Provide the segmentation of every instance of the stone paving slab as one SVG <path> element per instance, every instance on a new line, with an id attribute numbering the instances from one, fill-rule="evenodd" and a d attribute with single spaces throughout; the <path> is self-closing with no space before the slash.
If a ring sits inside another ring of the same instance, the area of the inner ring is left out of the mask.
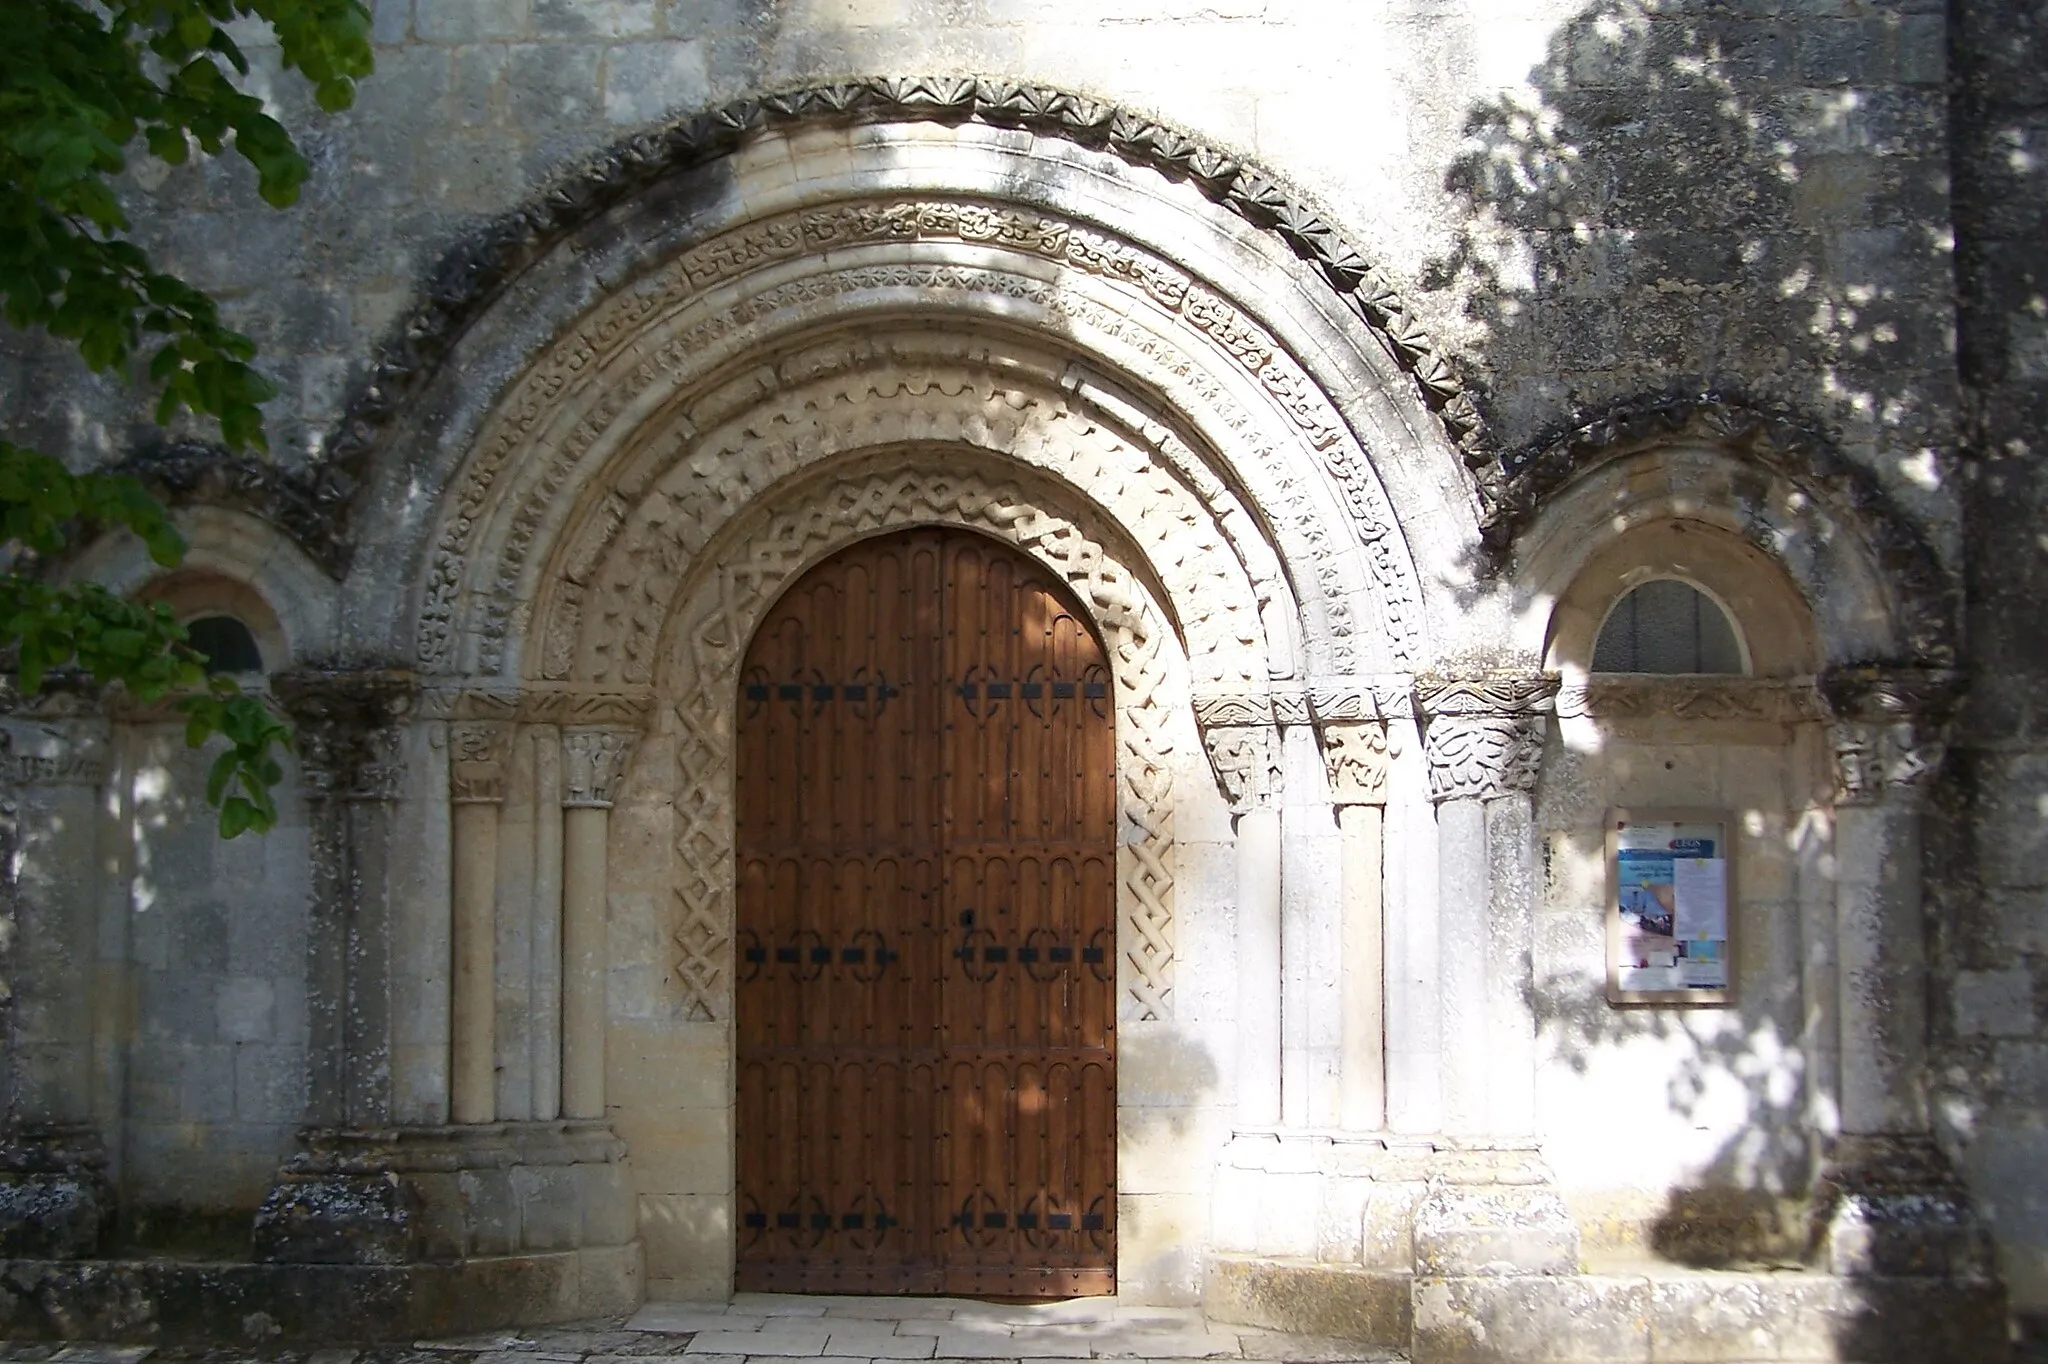
<path id="1" fill-rule="evenodd" d="M 1280 1364 L 1400 1364 L 1401 1356 L 1357 1344 L 1212 1324 L 1196 1309 L 1123 1304 L 1107 1297 L 1040 1303 L 1001 1303 L 962 1299 L 742 1294 L 729 1303 L 650 1303 L 628 1318 L 565 1323 L 368 1349 L 296 1349 L 243 1344 L 225 1332 L 216 1346 L 200 1348 L 0 1341 L 0 1360 L 8 1364 L 789 1364 L 800 1359 L 805 1364 L 985 1364 L 1064 1360 L 1114 1360 L 1121 1364 L 1188 1364 L 1192 1360 L 1228 1359 Z"/>

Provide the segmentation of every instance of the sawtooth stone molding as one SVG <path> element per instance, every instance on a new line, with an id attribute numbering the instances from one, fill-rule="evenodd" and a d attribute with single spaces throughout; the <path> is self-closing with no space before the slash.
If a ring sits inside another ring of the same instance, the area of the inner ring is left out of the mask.
<path id="1" fill-rule="evenodd" d="M 1903 656 L 1952 668 L 1958 656 L 1959 590 L 1913 522 L 1899 509 L 1870 472 L 1844 457 L 1819 425 L 1790 410 L 1726 392 L 1712 390 L 1695 393 L 1650 393 L 1622 399 L 1590 412 L 1577 413 L 1552 432 L 1501 458 L 1502 481 L 1482 503 L 1481 536 L 1494 551 L 1505 551 L 1530 526 L 1545 503 L 1573 481 L 1602 464 L 1658 445 L 1705 444 L 1770 471 L 1836 508 L 1869 541 L 1868 550 L 1896 594 L 1895 620 Z"/>
<path id="2" fill-rule="evenodd" d="M 393 329 L 370 374 L 353 394 L 314 487 L 319 501 L 351 498 L 388 426 L 436 370 L 472 321 L 526 268 L 567 236 L 656 182 L 731 154 L 756 135 L 810 125 L 843 126 L 899 122 L 976 122 L 1069 140 L 1188 183 L 1210 200 L 1277 237 L 1312 266 L 1408 374 L 1471 470 L 1483 504 L 1498 501 L 1502 469 L 1488 448 L 1480 413 L 1455 367 L 1384 275 L 1302 198 L 1266 172 L 1158 120 L 1084 95 L 986 76 L 861 77 L 744 99 L 663 123 L 616 144 L 449 250 L 432 270 L 420 304 Z"/>

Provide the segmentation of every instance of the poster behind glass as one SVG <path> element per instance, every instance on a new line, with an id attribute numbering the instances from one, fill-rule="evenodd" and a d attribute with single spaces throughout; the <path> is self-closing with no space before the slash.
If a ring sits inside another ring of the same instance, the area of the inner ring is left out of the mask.
<path id="1" fill-rule="evenodd" d="M 1610 810 L 1606 826 L 1608 979 L 1609 1000 L 1618 1003 L 1726 1004 L 1733 991 L 1730 822 L 1724 812 L 1680 810 Z"/>

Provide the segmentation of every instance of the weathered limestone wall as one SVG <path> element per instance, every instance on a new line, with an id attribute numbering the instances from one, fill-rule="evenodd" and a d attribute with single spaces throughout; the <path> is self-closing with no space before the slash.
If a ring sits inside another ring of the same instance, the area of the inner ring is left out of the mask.
<path id="1" fill-rule="evenodd" d="M 146 235 L 254 333 L 283 384 L 274 434 L 284 459 L 316 457 L 348 388 L 436 258 L 466 229 L 524 199 L 576 158 L 668 115 L 804 81 L 856 73 L 976 71 L 1042 81 L 1148 110 L 1250 156 L 1309 191 L 1399 283 L 1444 340 L 1493 377 L 1501 439 L 1515 445 L 1582 408 L 1648 390 L 1718 383 L 1793 403 L 1831 424 L 1954 543 L 1936 451 L 1947 446 L 1953 403 L 1943 130 L 1944 20 L 1936 0 L 1873 6 L 1842 0 L 1809 5 L 1445 0 L 1185 0 L 1047 11 L 1023 0 L 796 0 L 689 4 L 636 0 L 380 0 L 375 9 L 380 68 L 346 117 L 309 117 L 293 84 L 279 86 L 317 167 L 303 203 L 288 215 L 260 210 L 232 165 L 187 174 L 144 163 L 135 174 Z M 125 450 L 134 408 L 32 347 L 10 362 L 8 423 L 87 453 Z"/>
<path id="2" fill-rule="evenodd" d="M 2048 1316 L 2048 1195 L 2039 1176 L 2048 1123 L 2048 699 L 2048 638 L 2039 617 L 2048 593 L 2048 479 L 2041 470 L 2048 447 L 2048 194 L 2048 10 L 2023 0 L 1979 0 L 1956 9 L 1960 22 L 1952 35 L 1959 364 L 1964 390 L 1968 557 L 1970 697 L 1963 714 L 1935 887 L 1936 979 L 1931 1017 L 1945 1065 L 1936 1111 L 1999 1238 L 2002 1267 L 2019 1310 Z"/>
<path id="3" fill-rule="evenodd" d="M 1583 712 L 1562 721 L 1537 804 L 1547 878 L 1535 934 L 1543 1059 L 1538 1071 L 1539 1120 L 1565 1197 L 1582 1227 L 1587 1255 L 1719 1260 L 1800 1254 L 1805 1236 L 1803 1199 L 1813 1175 L 1816 1123 L 1830 1087 L 1825 1076 L 1812 1076 L 1803 1042 L 1810 994 L 1801 972 L 1817 909 L 1833 913 L 1828 887 L 1811 873 L 1825 843 L 1816 780 L 1819 728 L 1785 723 L 1761 706 L 1756 720 L 1622 721 Z M 1603 816 L 1613 807 L 1719 809 L 1730 816 L 1736 874 L 1730 886 L 1736 995 L 1730 1007 L 1616 1009 L 1606 1002 L 1607 946 L 1599 907 L 1607 897 Z"/>
<path id="4" fill-rule="evenodd" d="M 288 467 L 319 460 L 368 365 L 449 248 L 598 149 L 677 113 L 846 74 L 976 71 L 1057 85 L 1152 113 L 1259 162 L 1329 213 L 1467 368 L 1499 449 L 1523 449 L 1588 411 L 1655 393 L 1720 387 L 1790 409 L 1874 477 L 1957 573 L 1967 504 L 1980 697 L 1961 766 L 1966 822 L 1949 827 L 1935 1016 L 1961 1076 L 1943 1115 L 1998 1222 L 2022 1299 L 2048 1303 L 2048 1210 L 2038 1177 L 2045 1107 L 2036 978 L 2043 949 L 2038 635 L 2040 290 L 2016 285 L 2041 235 L 2039 24 L 2017 0 L 1962 3 L 1955 35 L 1939 0 L 1659 0 L 1124 0 L 1060 8 L 1019 0 L 379 0 L 379 69 L 348 116 L 315 118 L 290 81 L 278 86 L 316 166 L 304 203 L 287 215 L 258 209 L 233 164 L 186 173 L 144 161 L 132 174 L 142 235 L 255 335 L 285 392 L 272 409 L 272 444 Z M 611 818 L 610 1044 L 603 1069 L 629 1143 L 654 1291 L 710 1292 L 729 1244 L 731 1083 L 723 1024 L 675 1017 L 664 854 L 675 842 L 673 795 L 641 777 Z M 1591 962 L 1581 884 L 1587 814 L 1619 800 L 1727 804 L 1759 818 L 1742 858 L 1757 920 L 1743 934 L 1759 986 L 1734 1013 L 1762 1036 L 1799 1034 L 1784 852 L 1803 802 L 1807 757 L 1751 733 L 1706 751 L 1704 732 L 1610 744 L 1592 761 L 1563 745 L 1538 818 L 1553 854 L 1551 898 L 1537 911 L 1537 976 L 1583 982 Z M 1613 1126 L 1548 1129 L 1561 1168 L 1591 1172 L 1645 1143 L 1664 1153 L 1619 1194 L 1656 1200 L 1674 1183 L 1791 1183 L 1808 1094 L 1728 1059 L 1748 1087 L 1697 1130 L 1679 1086 L 1721 1022 L 1672 1021 L 1662 1040 L 1612 1038 L 1599 1006 L 1552 1001 L 1543 1109 L 1622 1108 Z M 151 832 L 189 922 L 137 929 L 141 973 L 200 973 L 208 991 L 138 1013 L 154 1073 L 133 1111 L 171 1150 L 232 1122 L 251 1151 L 282 1130 L 284 1102 L 206 1086 L 229 1046 L 286 1054 L 299 1043 L 285 975 L 221 954 L 210 886 L 251 876 L 191 832 Z M 395 820 L 389 1114 L 405 1122 L 445 1122 L 449 1091 L 447 726 L 407 732 L 415 783 Z M 1222 1139 L 1236 988 L 1191 970 L 1177 1020 L 1127 1118 L 1131 1246 L 1156 1245 L 1156 1282 L 1184 1293 L 1190 1272 L 1169 1254 L 1205 1226 L 1200 1166 L 1180 1157 Z M 547 923 L 512 902 L 546 899 L 549 754 L 545 729 L 523 732 L 496 827 L 495 1045 L 488 1096 L 500 1117 L 550 1117 L 575 1075 L 548 1071 Z M 33 340 L 0 337 L 0 430 L 95 461 L 123 457 L 144 434 L 133 399 Z M 1435 824 L 1389 814 L 1389 996 L 1437 987 Z M 1181 828 L 1188 962 L 1230 961 L 1234 836 L 1214 799 Z M 1395 1127 L 1440 1131 L 1439 1078 L 1471 1060 L 1420 1003 L 1388 1024 Z M 1980 402 L 1982 477 L 1960 493 L 1947 124 L 1950 50 L 1957 55 L 1964 379 Z M 1468 582 L 1462 529 L 1420 522 L 1413 553 L 1445 596 Z M 55 1110 L 76 1107 L 86 1055 L 70 1040 L 23 1052 Z M 1297 1092 L 1331 1093 L 1332 1007 L 1291 1042 Z M 1319 884 L 1334 875 L 1334 834 L 1281 815 L 1281 858 Z M 75 1040 L 59 975 L 25 982 L 23 1015 Z M 1847 663 L 1874 631 L 1821 593 L 1819 632 Z M 1476 625 L 1452 633 L 1452 653 L 1525 666 L 1534 658 Z M 290 955 L 301 897 L 277 894 L 262 951 Z M 1332 980 L 1301 970 L 1278 987 L 1326 1003 Z M 296 651 L 314 658 L 344 633 L 324 616 Z M 51 896 L 67 949 L 91 914 Z M 481 408 L 509 372 L 476 375 L 462 397 Z M 401 611 L 385 593 L 346 609 L 385 622 Z M 631 275 L 635 262 L 613 243 L 603 271 Z M 543 308 L 519 322 L 540 332 L 568 321 Z M 1741 1152 L 1744 1124 L 1765 1132 L 1769 1151 Z M 1477 621 L 1496 605 L 1476 590 L 1459 598 Z M 243 1198 L 247 1182 L 222 1170 L 219 1198 Z M 636 773 L 672 765 L 654 738 Z M 1328 1102 L 1286 1116 L 1328 1126 Z M 1762 496 L 1736 476 L 1729 501 Z M 393 514 L 432 517 L 426 497 Z"/>
<path id="5" fill-rule="evenodd" d="M 186 748 L 181 726 L 136 726 L 124 736 L 134 864 L 127 895 L 134 1016 L 127 1040 L 126 1126 L 123 1141 L 126 1194 L 143 1218 L 158 1208 L 178 1216 L 144 1232 L 153 1236 L 194 1230 L 193 1214 L 225 1214 L 213 1227 L 236 1249 L 247 1234 L 247 1212 L 260 1200 L 306 1119 L 308 1010 L 305 872 L 310 842 L 294 763 L 279 794 L 279 826 L 263 837 L 222 841 L 201 798 L 210 755 Z"/>

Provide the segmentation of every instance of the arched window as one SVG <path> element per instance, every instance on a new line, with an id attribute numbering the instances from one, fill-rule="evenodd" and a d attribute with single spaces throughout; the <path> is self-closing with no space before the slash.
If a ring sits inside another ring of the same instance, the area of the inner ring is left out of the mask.
<path id="1" fill-rule="evenodd" d="M 1592 666 L 1593 672 L 1663 674 L 1741 674 L 1745 671 L 1741 647 L 1728 616 L 1718 604 L 1690 584 L 1674 579 L 1659 579 L 1641 584 L 1626 594 L 1610 611 L 1598 634 Z"/>
<path id="2" fill-rule="evenodd" d="M 205 657 L 208 674 L 238 674 L 263 673 L 264 667 L 261 652 L 249 627 L 236 617 L 225 615 L 208 615 L 191 620 L 186 626 L 190 647 Z"/>

